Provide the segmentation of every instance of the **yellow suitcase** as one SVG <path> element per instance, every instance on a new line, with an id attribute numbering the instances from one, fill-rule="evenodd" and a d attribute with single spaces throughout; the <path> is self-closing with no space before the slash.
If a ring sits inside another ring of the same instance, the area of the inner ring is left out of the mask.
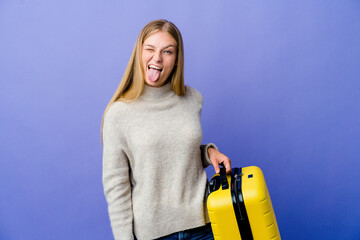
<path id="1" fill-rule="evenodd" d="M 220 174 L 215 174 L 212 178 L 209 184 L 209 195 L 207 201 L 207 206 L 213 232 L 215 240 L 279 240 L 281 239 L 276 219 L 269 194 L 263 174 L 260 168 L 255 166 L 240 168 L 233 168 L 231 174 L 226 175 L 225 169 L 221 168 Z"/>

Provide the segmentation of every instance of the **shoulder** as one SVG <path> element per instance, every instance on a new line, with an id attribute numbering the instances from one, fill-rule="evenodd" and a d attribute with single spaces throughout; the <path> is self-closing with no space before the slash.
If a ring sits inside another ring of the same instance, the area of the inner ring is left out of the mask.
<path id="1" fill-rule="evenodd" d="M 186 86 L 186 96 L 195 100 L 196 101 L 200 102 L 202 105 L 203 101 L 203 97 L 201 93 L 196 89 L 190 86 Z"/>
<path id="2" fill-rule="evenodd" d="M 104 119 L 104 125 L 111 126 L 113 127 L 123 123 L 126 122 L 126 117 L 128 114 L 126 113 L 130 110 L 127 109 L 129 108 L 127 103 L 117 101 L 113 103 L 109 106 L 109 107 L 105 114 Z"/>
<path id="3" fill-rule="evenodd" d="M 126 104 L 122 102 L 117 101 L 113 103 L 109 106 L 109 107 L 106 113 L 105 114 L 105 118 L 109 119 L 117 118 L 126 107 Z"/>

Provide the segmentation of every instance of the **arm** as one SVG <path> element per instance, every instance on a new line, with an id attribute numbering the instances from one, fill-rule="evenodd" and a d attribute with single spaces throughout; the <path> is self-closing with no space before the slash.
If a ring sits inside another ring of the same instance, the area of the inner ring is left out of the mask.
<path id="1" fill-rule="evenodd" d="M 104 192 L 108 205 L 108 211 L 115 240 L 133 240 L 133 215 L 132 211 L 131 188 L 129 176 L 129 166 L 128 159 L 124 151 L 123 144 L 121 140 L 121 136 L 119 130 L 116 129 L 116 122 L 113 121 L 110 114 L 109 118 L 104 118 L 103 135 L 103 182 Z"/>
<path id="2" fill-rule="evenodd" d="M 213 165 L 216 173 L 220 172 L 219 164 L 223 164 L 223 165 L 226 169 L 227 173 L 231 172 L 231 160 L 226 156 L 220 152 L 218 150 L 217 146 L 212 143 L 208 143 L 210 144 L 202 145 L 200 146 L 201 152 L 201 157 L 204 169 L 210 165 Z M 193 90 L 197 98 L 200 103 L 201 107 L 200 109 L 202 108 L 203 102 L 203 98 L 201 94 L 196 90 L 192 88 L 189 88 L 189 90 Z"/>

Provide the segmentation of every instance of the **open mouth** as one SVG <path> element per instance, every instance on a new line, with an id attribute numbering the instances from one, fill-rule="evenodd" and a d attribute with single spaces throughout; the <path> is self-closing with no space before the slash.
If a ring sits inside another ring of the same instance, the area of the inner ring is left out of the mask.
<path id="1" fill-rule="evenodd" d="M 158 67 L 154 65 L 148 65 L 147 78 L 152 82 L 156 82 L 160 77 L 160 73 L 161 73 L 163 69 Z"/>
<path id="2" fill-rule="evenodd" d="M 149 65 L 148 68 L 149 69 L 154 69 L 160 71 L 161 73 L 163 69 L 153 65 Z"/>

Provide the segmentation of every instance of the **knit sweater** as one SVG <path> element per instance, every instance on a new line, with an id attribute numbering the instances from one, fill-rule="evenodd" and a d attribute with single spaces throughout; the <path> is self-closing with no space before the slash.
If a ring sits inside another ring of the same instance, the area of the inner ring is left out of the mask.
<path id="1" fill-rule="evenodd" d="M 216 148 L 215 144 L 200 145 L 202 140 L 202 132 L 200 118 L 203 101 L 202 95 L 194 88 L 186 87 L 186 96 L 178 96 L 173 92 L 169 83 L 161 87 L 156 88 L 145 85 L 143 92 L 136 101 L 129 103 L 117 101 L 112 104 L 105 115 L 103 129 L 103 182 L 104 192 L 108 205 L 108 210 L 115 240 L 132 240 L 135 233 L 137 240 L 145 240 L 158 238 L 176 232 L 202 226 L 209 222 L 205 203 L 207 178 L 204 168 L 211 164 L 207 151 L 208 146 Z"/>

